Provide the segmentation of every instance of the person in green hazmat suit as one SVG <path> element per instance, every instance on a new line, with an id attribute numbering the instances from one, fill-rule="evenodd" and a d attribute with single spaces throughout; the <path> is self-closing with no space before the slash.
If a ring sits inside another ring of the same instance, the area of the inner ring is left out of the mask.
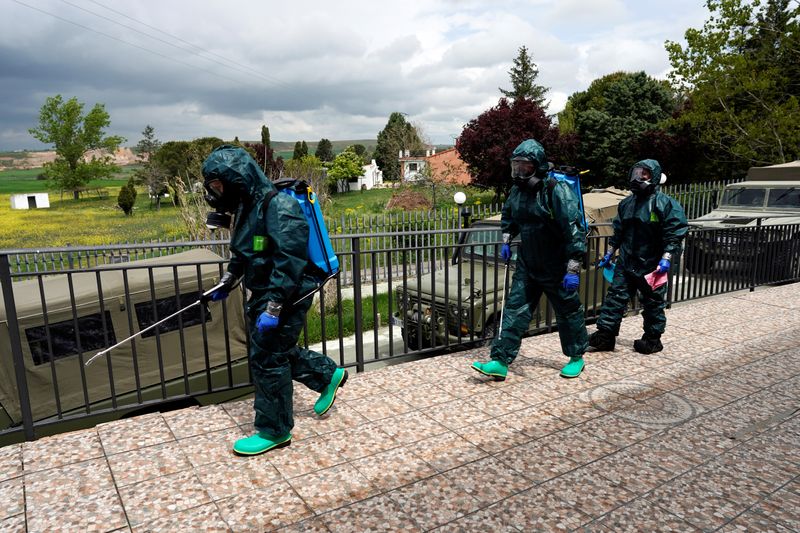
<path id="1" fill-rule="evenodd" d="M 517 356 L 523 334 L 527 331 L 534 310 L 544 292 L 555 311 L 563 353 L 570 359 L 561 371 L 561 376 L 569 378 L 578 377 L 584 368 L 583 355 L 587 348 L 587 334 L 584 317 L 584 309 L 578 294 L 580 269 L 586 252 L 586 240 L 579 201 L 567 184 L 546 175 L 549 168 L 544 148 L 535 139 L 524 140 L 512 153 L 511 163 L 513 185 L 502 210 L 501 225 L 503 242 L 501 250 L 501 258 L 508 263 L 512 255 L 510 243 L 515 236 L 522 235 L 510 291 L 506 297 L 500 333 L 492 343 L 489 362 L 474 362 L 472 368 L 497 380 L 505 380 L 509 366 Z"/>
<path id="2" fill-rule="evenodd" d="M 619 256 L 614 266 L 614 276 L 597 321 L 597 331 L 590 336 L 589 342 L 592 351 L 612 351 L 629 301 L 638 291 L 642 308 L 644 336 L 634 342 L 634 349 L 641 354 L 649 354 L 661 351 L 663 346 L 660 339 L 666 328 L 665 314 L 667 283 L 653 290 L 643 276 L 653 272 L 666 273 L 681 250 L 683 240 L 688 230 L 688 223 L 682 206 L 674 199 L 660 191 L 658 185 L 666 179 L 657 160 L 645 159 L 635 164 L 630 171 L 629 182 L 633 194 L 620 202 L 617 215 L 613 221 L 613 233 L 608 242 L 609 248 L 597 267 L 607 267 L 611 264 L 615 251 L 619 249 Z"/>
<path id="3" fill-rule="evenodd" d="M 255 390 L 255 435 L 235 441 L 233 451 L 241 455 L 255 455 L 290 444 L 293 425 L 293 379 L 320 393 L 313 409 L 320 416 L 331 408 L 338 390 L 347 380 L 347 372 L 325 355 L 298 347 L 297 343 L 306 313 L 312 304 L 312 298 L 298 299 L 317 288 L 317 281 L 308 271 L 308 254 L 309 224 L 297 201 L 287 194 L 280 194 L 248 153 L 242 148 L 225 145 L 214 150 L 203 163 L 202 170 L 207 202 L 217 211 L 210 214 L 207 222 L 208 226 L 230 227 L 230 214 L 236 215 L 230 242 L 231 259 L 220 281 L 223 286 L 208 296 L 213 301 L 224 299 L 242 278 L 251 295 L 247 303 L 249 323 L 249 359 Z"/>

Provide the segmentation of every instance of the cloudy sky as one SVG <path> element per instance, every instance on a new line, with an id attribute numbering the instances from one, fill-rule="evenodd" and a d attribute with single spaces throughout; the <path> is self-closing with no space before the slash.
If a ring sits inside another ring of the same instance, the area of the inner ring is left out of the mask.
<path id="1" fill-rule="evenodd" d="M 47 96 L 76 97 L 88 106 L 104 102 L 113 122 L 108 132 L 125 136 L 130 146 L 137 142 L 145 125 L 151 124 L 162 141 L 214 135 L 223 138 L 258 139 L 262 123 L 269 126 L 272 140 L 375 139 L 392 111 L 404 112 L 435 143 L 452 143 L 465 123 L 498 102 L 498 87 L 509 88 L 508 71 L 520 45 L 527 45 L 540 69 L 539 83 L 551 88 L 549 113 L 561 111 L 569 94 L 586 88 L 593 79 L 616 70 L 643 71 L 664 78 L 669 69 L 664 40 L 682 41 L 686 28 L 700 27 L 708 15 L 701 0 L 567 0 L 489 1 L 452 0 L 256 2 L 252 1 L 154 0 L 0 0 L 0 150 L 44 148 L 26 132 L 37 123 L 38 111 Z"/>

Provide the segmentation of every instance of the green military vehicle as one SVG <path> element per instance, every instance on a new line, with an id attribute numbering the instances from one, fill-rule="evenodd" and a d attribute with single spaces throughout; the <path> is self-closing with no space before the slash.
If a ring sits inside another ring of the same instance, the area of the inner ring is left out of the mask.
<path id="1" fill-rule="evenodd" d="M 248 383 L 247 353 L 242 291 L 233 291 L 229 298 L 221 302 L 211 302 L 201 310 L 198 306 L 100 357 L 89 366 L 81 364 L 100 351 L 197 300 L 201 292 L 214 286 L 220 275 L 221 257 L 206 249 L 196 249 L 167 256 L 126 263 L 124 272 L 118 265 L 100 267 L 99 271 L 49 275 L 13 283 L 13 294 L 23 361 L 33 420 L 44 425 L 38 434 L 68 431 L 88 424 L 85 420 L 68 420 L 72 416 L 106 411 L 99 421 L 121 417 L 153 400 L 207 393 L 233 385 Z M 0 359 L 0 431 L 20 425 L 22 416 L 11 346 L 9 322 L 5 307 L 0 303 L 0 346 L 5 346 Z M 226 400 L 216 394 L 213 400 Z M 229 396 L 242 393 L 234 390 Z"/>
<path id="2" fill-rule="evenodd" d="M 453 259 L 453 266 L 410 280 L 394 289 L 398 311 L 392 315 L 392 326 L 400 328 L 405 343 L 410 350 L 441 347 L 472 341 L 488 344 L 495 337 L 502 308 L 506 282 L 510 280 L 515 268 L 516 251 L 509 264 L 507 276 L 504 262 L 499 257 L 501 239 L 500 214 L 473 224 L 472 228 L 485 230 L 466 233 L 465 242 Z M 580 293 L 585 305 L 591 310 L 599 309 L 607 286 L 601 272 L 595 269 L 593 258 L 603 253 L 606 237 L 612 234 L 610 223 L 617 212 L 617 204 L 630 192 L 613 189 L 593 191 L 583 195 L 586 218 L 591 227 L 587 245 L 590 264 L 582 273 Z M 531 333 L 546 325 L 553 314 L 544 296 L 533 317 L 529 331 Z"/>
<path id="3" fill-rule="evenodd" d="M 746 181 L 728 185 L 724 188 L 719 206 L 707 214 L 692 221 L 692 226 L 699 226 L 706 230 L 689 236 L 685 245 L 685 266 L 690 272 L 702 274 L 715 270 L 738 270 L 748 276 L 755 257 L 755 265 L 768 265 L 761 274 L 780 279 L 793 279 L 800 275 L 800 233 L 796 224 L 800 223 L 800 160 L 790 163 L 749 169 Z M 758 232 L 752 229 L 760 223 L 763 230 Z"/>

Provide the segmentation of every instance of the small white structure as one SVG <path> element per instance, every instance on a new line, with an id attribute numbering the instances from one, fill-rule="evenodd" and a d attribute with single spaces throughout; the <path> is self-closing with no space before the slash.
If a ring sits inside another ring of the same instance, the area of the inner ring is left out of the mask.
<path id="1" fill-rule="evenodd" d="M 24 194 L 17 194 L 11 195 L 11 209 L 25 209 L 48 208 L 50 207 L 49 197 L 49 193 L 26 193 Z"/>
<path id="2" fill-rule="evenodd" d="M 410 182 L 417 181 L 425 177 L 424 171 L 428 164 L 428 159 L 437 153 L 434 147 L 432 150 L 426 150 L 425 156 L 411 156 L 409 149 L 399 151 L 400 173 L 403 181 Z"/>
<path id="3" fill-rule="evenodd" d="M 340 190 L 337 192 L 343 192 L 365 190 L 369 190 L 375 187 L 383 184 L 383 174 L 376 163 L 376 162 L 373 158 L 370 163 L 362 167 L 363 171 L 362 175 L 355 179 L 347 182 L 347 191 Z M 339 189 L 344 188 L 340 184 Z"/>

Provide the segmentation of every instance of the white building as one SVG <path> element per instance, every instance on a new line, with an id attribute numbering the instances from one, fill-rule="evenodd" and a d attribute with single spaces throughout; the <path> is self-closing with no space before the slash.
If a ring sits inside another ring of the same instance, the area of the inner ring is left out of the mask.
<path id="1" fill-rule="evenodd" d="M 383 183 L 383 174 L 376 163 L 376 162 L 373 158 L 370 163 L 362 166 L 363 174 L 356 179 L 347 182 L 347 190 L 343 191 L 341 185 L 339 185 L 339 192 L 355 191 L 364 190 L 369 190 Z"/>
<path id="2" fill-rule="evenodd" d="M 49 198 L 49 193 L 26 193 L 24 194 L 17 194 L 11 195 L 11 209 L 25 209 L 48 208 L 50 207 Z"/>
<path id="3" fill-rule="evenodd" d="M 428 158 L 436 154 L 436 148 L 426 150 L 425 156 L 412 156 L 409 150 L 399 151 L 400 173 L 403 181 L 412 182 L 424 178 L 424 170 L 428 164 Z"/>

